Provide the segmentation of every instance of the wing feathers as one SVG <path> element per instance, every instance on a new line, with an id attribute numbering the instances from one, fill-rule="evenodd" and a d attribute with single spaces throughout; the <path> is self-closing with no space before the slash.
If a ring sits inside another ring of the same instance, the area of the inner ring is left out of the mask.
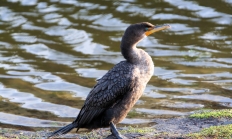
<path id="1" fill-rule="evenodd" d="M 85 103 L 75 122 L 81 127 L 81 125 L 85 125 L 90 123 L 94 118 L 99 116 L 101 114 L 107 109 L 111 107 L 117 102 L 118 102 L 122 95 L 126 93 L 131 89 L 131 85 L 133 81 L 132 77 L 133 69 L 133 68 L 135 68 L 128 63 L 124 63 L 127 61 L 122 61 L 109 71 L 100 79 L 99 79 L 97 84 L 96 85 L 91 91 L 86 99 Z"/>

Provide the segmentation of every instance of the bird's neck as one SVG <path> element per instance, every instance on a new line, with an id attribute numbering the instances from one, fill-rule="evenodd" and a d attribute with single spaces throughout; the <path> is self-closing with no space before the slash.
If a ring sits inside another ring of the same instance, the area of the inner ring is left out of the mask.
<path id="1" fill-rule="evenodd" d="M 137 47 L 136 48 L 137 43 L 133 43 L 122 41 L 120 48 L 121 46 L 121 52 L 125 59 L 129 62 L 134 64 L 138 62 L 139 60 L 139 53 Z"/>

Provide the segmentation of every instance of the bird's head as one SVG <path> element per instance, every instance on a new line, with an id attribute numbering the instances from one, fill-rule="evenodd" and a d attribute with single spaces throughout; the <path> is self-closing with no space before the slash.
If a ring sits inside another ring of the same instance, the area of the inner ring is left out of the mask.
<path id="1" fill-rule="evenodd" d="M 164 25 L 156 26 L 150 23 L 146 22 L 142 22 L 142 23 L 133 24 L 129 26 L 126 30 L 124 34 L 122 42 L 123 41 L 130 43 L 130 45 L 132 45 L 136 44 L 140 41 L 147 36 L 149 36 L 151 34 L 159 31 L 162 30 L 169 28 L 171 27 L 168 25 Z"/>

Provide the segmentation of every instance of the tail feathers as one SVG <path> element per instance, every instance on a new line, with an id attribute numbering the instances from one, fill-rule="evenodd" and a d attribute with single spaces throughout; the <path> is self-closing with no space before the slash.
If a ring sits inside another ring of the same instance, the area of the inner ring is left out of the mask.
<path id="1" fill-rule="evenodd" d="M 74 123 L 72 123 L 68 125 L 59 129 L 59 130 L 53 132 L 49 134 L 48 133 L 48 138 L 51 137 L 58 137 L 62 135 L 67 133 L 76 127 Z"/>

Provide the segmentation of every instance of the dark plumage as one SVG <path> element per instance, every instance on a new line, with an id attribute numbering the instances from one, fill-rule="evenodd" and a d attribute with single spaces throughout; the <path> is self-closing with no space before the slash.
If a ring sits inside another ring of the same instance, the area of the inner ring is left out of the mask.
<path id="1" fill-rule="evenodd" d="M 68 125 L 50 134 L 48 137 L 59 136 L 68 132 L 74 128 L 84 128 L 93 129 L 105 127 L 111 127 L 111 133 L 119 139 L 123 138 L 117 131 L 114 125 L 118 123 L 124 119 L 130 110 L 141 96 L 145 88 L 147 83 L 153 75 L 154 67 L 151 57 L 147 53 L 141 49 L 136 48 L 136 44 L 144 38 L 154 32 L 157 31 L 168 28 L 170 26 L 162 26 L 156 27 L 148 22 L 144 22 L 131 25 L 127 28 L 123 36 L 121 43 L 121 50 L 122 54 L 126 60 L 121 62 L 117 64 L 110 70 L 100 79 L 98 81 L 87 97 L 85 102 L 82 108 L 75 121 Z"/>

